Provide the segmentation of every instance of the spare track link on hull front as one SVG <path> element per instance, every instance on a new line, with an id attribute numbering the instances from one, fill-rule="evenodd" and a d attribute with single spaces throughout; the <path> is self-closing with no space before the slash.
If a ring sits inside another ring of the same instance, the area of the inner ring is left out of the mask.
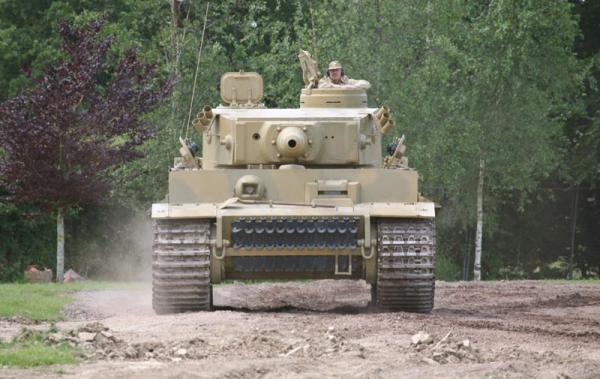
<path id="1" fill-rule="evenodd" d="M 377 284 L 374 295 L 378 306 L 386 309 L 413 312 L 428 313 L 433 309 L 435 278 L 434 274 L 435 262 L 435 225 L 433 219 L 420 220 L 384 219 L 378 222 L 378 271 Z"/>
<path id="2" fill-rule="evenodd" d="M 359 217 L 242 217 L 232 221 L 232 232 L 233 248 L 246 249 L 337 249 L 356 248 L 358 239 Z"/>
<path id="3" fill-rule="evenodd" d="M 212 290 L 210 282 L 210 222 L 206 220 L 154 220 L 153 225 L 154 236 L 153 251 L 153 308 L 157 314 L 176 313 L 190 311 L 210 310 L 212 305 Z"/>

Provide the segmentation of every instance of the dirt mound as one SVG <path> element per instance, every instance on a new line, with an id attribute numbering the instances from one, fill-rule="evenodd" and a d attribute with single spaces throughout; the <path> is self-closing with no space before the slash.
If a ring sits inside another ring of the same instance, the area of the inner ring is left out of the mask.
<path id="1" fill-rule="evenodd" d="M 421 331 L 411 337 L 411 346 L 423 362 L 435 365 L 439 364 L 460 363 L 468 362 L 471 363 L 482 363 L 484 360 L 478 349 L 476 349 L 470 339 L 466 338 L 457 338 L 452 335 L 452 331 L 448 332 L 444 337 L 435 342 L 435 338 L 431 335 Z"/>
<path id="2" fill-rule="evenodd" d="M 582 295 L 578 292 L 566 295 L 558 295 L 551 299 L 540 301 L 537 305 L 541 307 L 549 307 L 553 308 L 568 307 L 578 307 L 590 305 L 596 305 L 600 304 L 600 296 L 596 296 Z"/>
<path id="3" fill-rule="evenodd" d="M 184 344 L 178 344 L 166 345 L 160 342 L 130 343 L 116 337 L 110 329 L 101 323 L 97 322 L 93 322 L 84 325 L 78 328 L 67 331 L 59 331 L 48 333 L 44 340 L 47 344 L 56 345 L 67 343 L 75 347 L 81 348 L 84 352 L 84 357 L 89 360 L 136 360 L 140 359 L 171 360 L 180 360 L 186 358 L 196 358 L 202 355 L 189 348 L 195 345 L 196 340 L 191 340 Z M 32 331 L 25 331 L 19 335 L 19 338 L 26 338 Z"/>
<path id="4" fill-rule="evenodd" d="M 350 341 L 345 337 L 343 329 L 339 331 L 333 326 L 329 326 L 325 332 L 305 338 L 297 338 L 294 342 L 287 345 L 284 350 L 277 354 L 281 357 L 300 357 L 317 358 L 340 354 L 350 355 L 354 355 L 360 358 L 365 358 L 365 349 L 362 345 Z"/>

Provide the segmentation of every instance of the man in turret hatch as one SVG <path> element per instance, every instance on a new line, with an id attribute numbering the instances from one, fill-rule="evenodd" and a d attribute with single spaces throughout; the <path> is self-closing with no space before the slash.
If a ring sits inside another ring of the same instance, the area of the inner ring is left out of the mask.
<path id="1" fill-rule="evenodd" d="M 349 78 L 344 75 L 344 71 L 341 65 L 338 61 L 333 61 L 329 64 L 326 77 L 319 80 L 318 88 L 336 88 L 359 89 L 365 89 L 365 90 L 370 88 L 370 83 L 365 80 L 357 80 Z"/>

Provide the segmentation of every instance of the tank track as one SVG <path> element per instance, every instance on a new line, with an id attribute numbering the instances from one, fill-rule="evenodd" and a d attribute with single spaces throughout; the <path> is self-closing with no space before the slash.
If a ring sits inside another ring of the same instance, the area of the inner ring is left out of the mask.
<path id="1" fill-rule="evenodd" d="M 153 229 L 154 233 L 153 254 L 153 308 L 157 314 L 176 313 L 190 311 L 210 310 L 212 306 L 212 288 L 210 282 L 210 223 L 206 220 L 154 220 Z"/>
<path id="2" fill-rule="evenodd" d="M 435 278 L 434 274 L 435 262 L 435 226 L 433 220 L 409 220 L 396 219 L 392 220 L 381 220 L 378 224 L 378 269 L 377 284 L 374 288 L 373 298 L 378 306 L 386 309 L 411 312 L 428 313 L 432 310 L 434 302 L 434 296 Z"/>

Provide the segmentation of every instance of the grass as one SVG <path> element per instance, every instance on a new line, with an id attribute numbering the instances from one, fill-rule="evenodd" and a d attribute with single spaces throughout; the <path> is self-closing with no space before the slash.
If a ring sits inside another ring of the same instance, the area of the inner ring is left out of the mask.
<path id="1" fill-rule="evenodd" d="M 62 364 L 73 364 L 78 362 L 74 349 L 68 345 L 56 346 L 49 346 L 41 344 L 28 345 L 9 343 L 2 343 L 0 346 L 0 365 L 8 366 L 27 367 L 31 367 L 47 365 Z"/>
<path id="2" fill-rule="evenodd" d="M 31 320 L 48 321 L 53 321 L 61 319 L 61 314 L 63 307 L 72 301 L 72 295 L 77 291 L 85 290 L 108 289 L 128 289 L 141 287 L 141 283 L 124 283 L 104 282 L 86 281 L 82 282 L 64 284 L 50 283 L 39 284 L 25 283 L 0 284 L 0 317 L 11 317 L 20 316 Z"/>
<path id="3" fill-rule="evenodd" d="M 54 345 L 49 345 L 44 343 L 44 338 L 48 332 L 34 332 L 23 338 L 17 338 L 11 342 L 4 343 L 0 342 L 0 366 L 32 367 L 59 364 L 73 364 L 79 361 L 77 357 L 79 350 L 65 343 Z"/>

